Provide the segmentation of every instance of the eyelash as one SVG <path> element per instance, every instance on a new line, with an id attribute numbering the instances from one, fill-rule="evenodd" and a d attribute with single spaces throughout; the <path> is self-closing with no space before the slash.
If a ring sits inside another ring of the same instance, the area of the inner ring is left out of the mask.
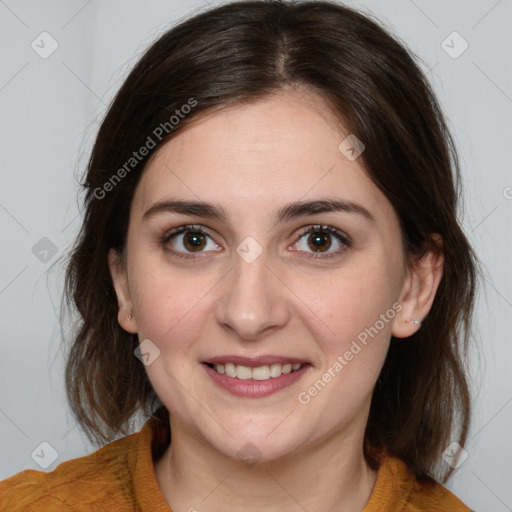
<path id="1" fill-rule="evenodd" d="M 319 233 L 331 235 L 339 241 L 344 247 L 341 248 L 333 252 L 325 254 L 319 252 L 307 253 L 306 259 L 316 259 L 320 258 L 325 259 L 339 256 L 343 252 L 351 246 L 351 241 L 348 235 L 331 225 L 326 225 L 320 224 L 310 226 L 300 232 L 297 242 L 306 235 L 312 233 Z"/>
<path id="2" fill-rule="evenodd" d="M 320 258 L 325 259 L 338 256 L 342 252 L 351 247 L 351 240 L 346 234 L 331 225 L 326 225 L 321 224 L 310 226 L 301 231 L 296 241 L 292 245 L 298 242 L 304 236 L 311 233 L 318 233 L 327 234 L 335 237 L 344 247 L 334 252 L 326 254 L 320 253 L 307 253 L 306 259 L 316 259 Z M 168 232 L 163 236 L 160 242 L 164 246 L 174 237 L 187 232 L 199 233 L 212 238 L 210 235 L 199 226 L 193 225 L 183 225 Z M 166 250 L 176 257 L 186 259 L 193 259 L 199 257 L 200 252 L 195 255 L 192 253 L 185 253 L 171 249 Z"/>

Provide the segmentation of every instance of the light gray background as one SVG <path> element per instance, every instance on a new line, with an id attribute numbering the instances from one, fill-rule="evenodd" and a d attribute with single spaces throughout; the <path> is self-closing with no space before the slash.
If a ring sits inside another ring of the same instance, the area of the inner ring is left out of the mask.
<path id="1" fill-rule="evenodd" d="M 2 260 L 0 278 L 1 349 L 0 372 L 0 479 L 27 468 L 41 469 L 35 461 L 51 462 L 51 449 L 39 443 L 48 442 L 58 457 L 46 470 L 51 471 L 61 462 L 94 450 L 72 421 L 64 396 L 62 351 L 58 319 L 62 285 L 62 265 L 53 266 L 70 245 L 80 225 L 76 176 L 83 172 L 100 118 L 129 70 L 149 43 L 176 21 L 208 5 L 200 0 L 158 1 L 29 1 L 0 0 L 0 142 L 1 146 L 0 239 Z M 509 329 L 512 312 L 512 283 L 510 275 L 512 256 L 512 184 L 511 161 L 512 73 L 510 65 L 512 0 L 451 1 L 439 0 L 350 1 L 346 4 L 374 13 L 420 57 L 447 115 L 461 154 L 465 188 L 465 208 L 462 217 L 468 234 L 485 266 L 485 278 L 476 317 L 482 353 L 474 351 L 471 371 L 476 411 L 467 449 L 469 456 L 447 485 L 474 510 L 500 512 L 512 510 L 511 464 L 512 384 L 510 368 L 512 357 Z M 34 40 L 39 52 L 49 51 L 51 42 L 44 30 L 58 43 L 58 49 L 45 60 L 30 46 Z M 457 31 L 470 47 L 456 59 L 452 55 L 463 47 L 452 31 Z M 58 252 L 52 255 L 52 243 Z"/>

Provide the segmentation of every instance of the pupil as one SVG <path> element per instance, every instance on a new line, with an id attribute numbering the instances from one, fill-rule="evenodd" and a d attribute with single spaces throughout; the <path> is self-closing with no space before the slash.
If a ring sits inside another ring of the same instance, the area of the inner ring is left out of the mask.
<path id="1" fill-rule="evenodd" d="M 192 250 L 204 247 L 205 237 L 202 233 L 194 232 L 190 232 L 185 238 L 185 245 L 187 249 L 192 249 Z"/>
<path id="2" fill-rule="evenodd" d="M 327 250 L 332 245 L 329 238 L 326 234 L 317 233 L 310 235 L 309 240 L 309 245 L 311 249 L 319 252 L 318 249 Z"/>

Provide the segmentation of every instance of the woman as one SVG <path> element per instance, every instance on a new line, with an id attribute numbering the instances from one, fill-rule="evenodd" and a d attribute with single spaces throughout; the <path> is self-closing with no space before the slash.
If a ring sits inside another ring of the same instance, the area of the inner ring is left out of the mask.
<path id="1" fill-rule="evenodd" d="M 375 22 L 351 9 L 329 2 L 292 3 L 272 0 L 229 3 L 188 19 L 159 38 L 137 63 L 112 103 L 98 133 L 85 178 L 85 219 L 67 269 L 67 296 L 81 315 L 69 354 L 66 379 L 69 400 L 77 420 L 91 439 L 107 445 L 88 456 L 62 463 L 50 474 L 26 470 L 0 483 L 1 510 L 218 511 L 229 510 L 466 511 L 471 510 L 442 485 L 451 474 L 466 438 L 470 419 L 470 398 L 462 355 L 469 337 L 476 271 L 474 255 L 457 221 L 458 157 L 437 102 L 424 76 L 406 49 Z M 126 436 L 137 411 L 150 415 L 140 432 Z"/>

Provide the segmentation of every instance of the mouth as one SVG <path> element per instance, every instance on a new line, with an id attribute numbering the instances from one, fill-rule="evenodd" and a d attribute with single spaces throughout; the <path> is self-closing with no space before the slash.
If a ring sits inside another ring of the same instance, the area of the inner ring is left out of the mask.
<path id="1" fill-rule="evenodd" d="M 204 362 L 202 365 L 211 381 L 221 389 L 239 397 L 250 398 L 262 398 L 271 395 L 291 386 L 300 379 L 312 368 L 311 364 L 304 362 L 276 362 L 269 364 L 262 364 L 251 359 L 249 366 L 232 362 Z"/>
<path id="2" fill-rule="evenodd" d="M 283 364 L 279 363 L 275 363 L 268 365 L 262 365 L 254 367 L 247 366 L 230 362 L 224 364 L 220 363 L 208 363 L 204 363 L 219 374 L 222 374 L 229 378 L 243 380 L 248 380 L 265 381 L 281 377 L 283 375 L 293 373 L 301 369 L 305 365 L 302 363 L 287 363 Z"/>

